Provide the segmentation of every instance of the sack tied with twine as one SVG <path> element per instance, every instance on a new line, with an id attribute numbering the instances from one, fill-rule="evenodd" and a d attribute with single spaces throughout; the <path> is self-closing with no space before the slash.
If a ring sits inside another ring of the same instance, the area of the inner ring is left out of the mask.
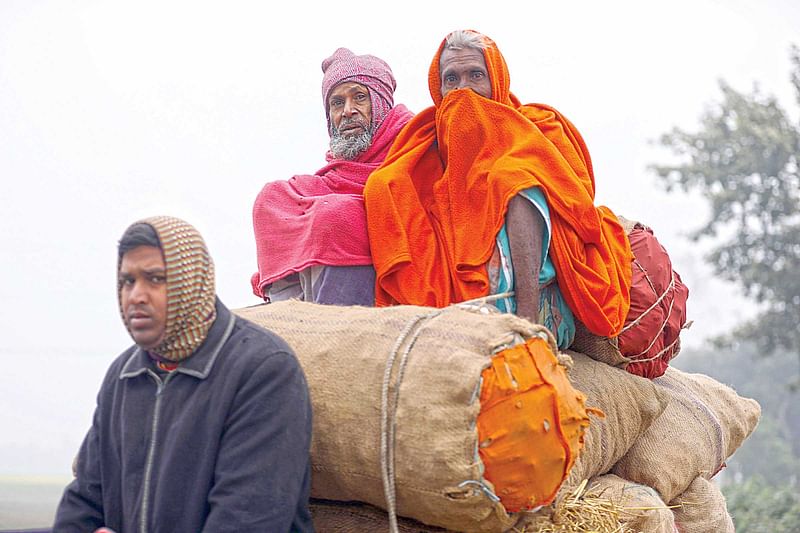
<path id="1" fill-rule="evenodd" d="M 575 338 L 571 348 L 611 365 L 626 369 L 630 373 L 652 379 L 663 374 L 669 363 L 680 351 L 680 332 L 691 325 L 686 316 L 686 309 L 689 292 L 678 273 L 673 269 L 671 260 L 666 250 L 659 242 L 651 229 L 643 224 L 617 216 L 627 234 L 633 255 L 632 263 L 631 304 L 622 332 L 615 338 L 597 336 L 577 321 Z"/>
<path id="2" fill-rule="evenodd" d="M 291 301 L 236 310 L 237 314 L 280 335 L 294 349 L 307 377 L 314 411 L 314 426 L 311 451 L 313 498 L 367 502 L 388 511 L 391 531 L 397 531 L 397 516 L 406 516 L 427 524 L 459 531 L 506 531 L 516 524 L 518 511 L 545 505 L 553 499 L 579 453 L 588 419 L 583 395 L 570 385 L 563 367 L 558 363 L 553 336 L 544 328 L 512 315 L 495 313 L 488 305 L 462 305 L 440 309 L 410 306 L 384 308 L 338 307 Z"/>

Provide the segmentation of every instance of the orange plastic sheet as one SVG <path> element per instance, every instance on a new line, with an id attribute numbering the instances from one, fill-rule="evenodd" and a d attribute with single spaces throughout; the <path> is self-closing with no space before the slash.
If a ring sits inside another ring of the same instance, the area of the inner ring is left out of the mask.
<path id="1" fill-rule="evenodd" d="M 516 512 L 551 503 L 574 463 L 583 445 L 584 432 L 589 423 L 584 394 L 573 388 L 547 342 L 535 336 L 528 341 L 498 353 L 493 357 L 491 366 L 484 369 L 481 396 L 481 409 L 477 421 L 479 437 L 479 455 L 485 466 L 484 477 L 494 485 L 496 494 L 508 512 Z"/>

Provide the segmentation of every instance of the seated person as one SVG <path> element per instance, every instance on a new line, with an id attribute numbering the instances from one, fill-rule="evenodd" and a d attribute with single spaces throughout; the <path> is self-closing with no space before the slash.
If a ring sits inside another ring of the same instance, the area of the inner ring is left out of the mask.
<path id="1" fill-rule="evenodd" d="M 548 327 L 556 336 L 559 347 L 565 349 L 572 343 L 575 317 L 598 335 L 611 336 L 623 327 L 629 304 L 631 251 L 624 231 L 608 208 L 594 206 L 594 181 L 589 153 L 577 129 L 553 108 L 539 104 L 522 105 L 509 89 L 509 73 L 501 52 L 490 38 L 470 30 L 451 33 L 438 48 L 429 69 L 429 88 L 435 105 L 418 114 L 399 135 L 384 165 L 372 174 L 365 189 L 370 245 L 376 272 L 376 305 L 411 304 L 441 307 L 458 302 L 514 291 L 514 298 L 499 299 L 498 306 Z"/>
<path id="2" fill-rule="evenodd" d="M 215 294 L 214 266 L 202 236 L 188 223 L 172 217 L 151 217 L 129 226 L 118 245 L 118 298 L 122 319 L 134 343 L 112 362 L 101 386 L 93 419 L 76 461 L 76 477 L 66 488 L 56 514 L 53 533 L 90 532 L 103 528 L 119 532 L 144 531 L 232 531 L 313 532 L 308 505 L 310 482 L 311 403 L 304 374 L 291 348 L 279 336 L 232 314 Z"/>
<path id="3" fill-rule="evenodd" d="M 374 271 L 370 254 L 363 200 L 363 188 L 368 176 L 381 164 L 400 129 L 411 119 L 412 113 L 402 104 L 394 106 L 393 95 L 396 85 L 391 69 L 383 60 L 371 55 L 355 55 L 347 48 L 340 48 L 323 63 L 322 94 L 330 138 L 330 149 L 326 156 L 328 163 L 314 175 L 296 175 L 288 180 L 267 183 L 257 197 L 253 210 L 253 220 L 257 251 L 258 269 L 251 280 L 254 293 L 269 302 L 293 298 L 327 304 L 372 306 L 374 302 Z"/>

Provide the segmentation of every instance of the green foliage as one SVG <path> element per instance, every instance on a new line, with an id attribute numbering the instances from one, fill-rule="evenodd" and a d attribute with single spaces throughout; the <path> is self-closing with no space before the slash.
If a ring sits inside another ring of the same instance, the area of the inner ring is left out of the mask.
<path id="1" fill-rule="evenodd" d="M 765 352 L 787 349 L 800 355 L 800 197 L 800 127 L 792 121 L 773 96 L 764 96 L 756 88 L 751 94 L 742 94 L 721 81 L 722 101 L 703 113 L 699 131 L 692 133 L 677 128 L 661 137 L 661 143 L 672 150 L 680 160 L 678 164 L 652 166 L 668 189 L 698 190 L 707 199 L 711 213 L 710 219 L 691 236 L 696 240 L 706 238 L 713 240 L 714 246 L 707 258 L 718 275 L 741 285 L 746 293 L 762 304 L 763 313 L 736 331 L 736 338 L 753 340 Z M 800 50 L 792 48 L 792 81 L 800 103 Z"/>
<path id="2" fill-rule="evenodd" d="M 726 496 L 728 511 L 732 516 L 738 533 L 797 533 L 800 522 L 800 497 L 797 492 L 800 481 L 800 391 L 790 388 L 790 379 L 800 371 L 800 360 L 788 351 L 775 352 L 772 357 L 764 358 L 753 343 L 739 343 L 727 349 L 686 350 L 673 363 L 684 371 L 703 373 L 731 386 L 741 395 L 756 399 L 762 407 L 762 415 L 757 429 L 727 462 L 727 466 L 718 477 L 722 482 L 722 489 Z"/>
<path id="3" fill-rule="evenodd" d="M 733 518 L 737 533 L 796 533 L 800 524 L 800 493 L 794 488 L 790 486 L 776 486 L 768 484 L 756 477 L 750 479 L 743 483 L 729 485 L 723 488 L 727 501 L 728 509 Z"/>
<path id="4" fill-rule="evenodd" d="M 730 479 L 731 473 L 735 479 L 751 479 L 755 477 L 762 477 L 767 482 L 775 486 L 787 486 L 796 485 L 797 476 L 800 471 L 800 458 L 794 454 L 792 443 L 786 436 L 792 430 L 785 426 L 785 421 L 779 419 L 772 413 L 765 413 L 762 417 L 756 432 L 751 435 L 728 463 L 726 479 Z"/>
<path id="5" fill-rule="evenodd" d="M 691 235 L 694 240 L 709 239 L 713 246 L 707 258 L 716 274 L 739 285 L 760 304 L 761 314 L 741 327 L 713 349 L 683 354 L 675 364 L 687 371 L 704 373 L 733 386 L 741 395 L 756 398 L 762 407 L 762 417 L 757 430 L 729 460 L 722 476 L 729 509 L 739 533 L 787 533 L 800 531 L 800 396 L 800 206 L 800 125 L 794 123 L 773 97 L 761 94 L 757 89 L 746 95 L 721 82 L 722 101 L 709 108 L 702 116 L 697 133 L 675 128 L 660 139 L 677 156 L 678 164 L 652 166 L 668 190 L 699 191 L 708 202 L 711 218 Z M 800 49 L 793 46 L 791 81 L 800 104 Z"/>

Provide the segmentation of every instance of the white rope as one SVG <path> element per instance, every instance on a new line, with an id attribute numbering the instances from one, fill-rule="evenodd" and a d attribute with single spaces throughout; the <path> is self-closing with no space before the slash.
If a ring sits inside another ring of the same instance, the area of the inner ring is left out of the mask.
<path id="1" fill-rule="evenodd" d="M 388 443 L 389 441 L 387 460 L 388 475 L 392 488 L 392 493 L 394 499 L 396 496 L 395 453 L 396 447 L 396 424 L 397 420 L 396 413 L 399 405 L 400 387 L 403 380 L 405 368 L 407 363 L 410 352 L 425 327 L 430 321 L 444 312 L 448 308 L 429 313 L 415 330 L 409 341 L 408 341 L 401 357 L 397 373 L 394 401 L 390 407 Z"/>
<path id="2" fill-rule="evenodd" d="M 454 304 L 442 309 L 437 309 L 425 314 L 416 315 L 408 322 L 396 340 L 387 358 L 381 392 L 381 442 L 380 446 L 381 474 L 387 507 L 390 533 L 399 533 L 397 518 L 396 501 L 395 453 L 396 437 L 396 414 L 399 403 L 400 387 L 411 350 L 425 327 L 430 321 L 448 310 L 496 301 L 514 295 L 513 291 L 488 296 Z M 395 392 L 393 398 L 393 402 L 389 403 L 389 391 L 391 383 L 391 375 L 400 350 L 404 343 L 405 347 L 401 356 L 395 381 Z M 487 487 L 483 486 L 483 492 L 487 494 L 493 499 L 497 498 Z"/>
<path id="3" fill-rule="evenodd" d="M 655 355 L 649 358 L 643 359 L 633 360 L 630 362 L 647 362 L 652 361 L 661 357 L 665 353 L 674 347 L 680 340 L 680 332 L 677 338 L 669 345 L 663 349 Z M 693 323 L 693 321 L 687 321 L 681 328 L 681 330 L 685 329 L 689 329 Z"/>
<path id="4" fill-rule="evenodd" d="M 472 485 L 476 486 L 491 500 L 496 503 L 500 502 L 500 498 L 484 483 L 480 481 L 472 480 L 466 480 L 457 485 L 458 488 L 463 488 L 467 486 Z"/>
<path id="5" fill-rule="evenodd" d="M 641 313 L 637 318 L 627 325 L 621 330 L 620 335 L 629 329 L 635 326 L 651 311 L 657 307 L 670 291 L 674 288 L 675 284 L 674 269 L 671 274 L 670 282 L 665 290 L 648 309 Z M 645 272 L 645 277 L 652 288 L 654 286 L 648 275 Z"/>
<path id="6" fill-rule="evenodd" d="M 674 295 L 670 302 L 668 310 L 665 316 L 664 321 L 661 325 L 658 331 L 654 334 L 652 339 L 650 343 L 646 349 L 638 354 L 637 355 L 629 356 L 635 360 L 638 357 L 647 353 L 661 336 L 671 316 L 671 315 L 675 301 Z M 673 280 L 674 282 L 674 275 Z"/>
<path id="7" fill-rule="evenodd" d="M 506 291 L 508 292 L 499 293 L 457 303 L 451 305 L 448 307 L 457 307 L 463 305 L 485 303 L 493 302 L 502 299 L 510 297 L 515 295 L 515 291 Z"/>
<path id="8" fill-rule="evenodd" d="M 669 345 L 653 356 L 648 358 L 642 359 L 637 359 L 630 362 L 634 363 L 640 363 L 649 362 L 657 359 L 661 357 L 665 353 L 669 350 L 679 341 L 679 337 Z"/>
<path id="9" fill-rule="evenodd" d="M 426 315 L 422 314 L 414 317 L 408 322 L 396 341 L 387 359 L 382 386 L 381 397 L 381 441 L 380 445 L 381 463 L 381 473 L 389 518 L 390 533 L 399 533 L 397 521 L 395 485 L 393 477 L 393 468 L 391 472 L 388 465 L 389 457 L 388 427 L 389 423 L 389 386 L 391 378 L 391 373 L 398 352 L 403 343 L 412 330 Z"/>

